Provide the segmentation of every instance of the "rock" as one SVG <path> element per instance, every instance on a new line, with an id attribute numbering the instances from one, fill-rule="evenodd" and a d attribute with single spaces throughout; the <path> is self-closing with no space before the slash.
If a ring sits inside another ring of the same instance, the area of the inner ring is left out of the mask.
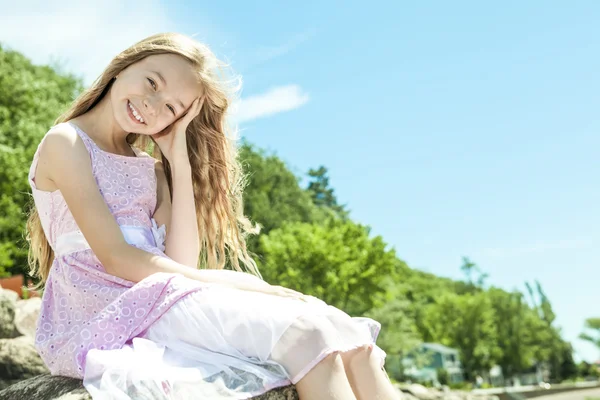
<path id="1" fill-rule="evenodd" d="M 18 299 L 18 294 L 12 290 L 0 289 L 0 339 L 7 338 L 13 338 L 20 335 L 17 330 L 14 323 L 16 303 Z"/>
<path id="2" fill-rule="evenodd" d="M 408 385 L 401 385 L 400 390 L 413 396 L 420 400 L 431 400 L 442 399 L 443 395 L 439 392 L 435 390 L 428 389 L 422 385 L 418 384 L 410 384 Z"/>
<path id="3" fill-rule="evenodd" d="M 38 297 L 34 297 L 26 300 L 20 300 L 16 302 L 14 323 L 19 333 L 27 336 L 33 338 L 35 337 L 36 326 L 41 307 L 42 300 Z"/>
<path id="4" fill-rule="evenodd" d="M 294 387 L 290 385 L 282 388 L 273 390 L 262 395 L 254 398 L 256 400 L 298 400 L 299 398 L 297 392 Z"/>
<path id="5" fill-rule="evenodd" d="M 91 400 L 92 398 L 83 386 L 81 380 L 72 378 L 56 376 L 52 376 L 48 374 L 44 374 L 25 380 L 21 381 L 1 391 L 0 392 L 0 400 L 18 400 L 22 399 L 53 400 Z"/>
<path id="6" fill-rule="evenodd" d="M 12 290 L 0 287 L 0 292 L 2 292 L 2 296 L 6 296 L 13 304 L 17 302 L 19 300 L 19 296 L 18 293 Z"/>
<path id="7" fill-rule="evenodd" d="M 81 380 L 72 378 L 43 374 L 17 383 L 1 391 L 0 392 L 0 400 L 18 400 L 22 399 L 51 400 L 90 400 L 92 399 L 88 392 L 84 388 Z M 298 396 L 296 391 L 292 385 L 287 387 L 276 389 L 254 398 L 256 400 L 298 400 Z"/>
<path id="8" fill-rule="evenodd" d="M 33 340 L 27 337 L 23 336 L 15 339 L 0 339 L 0 386 L 7 386 L 18 381 L 26 379 L 48 372 L 48 371 L 41 358 L 34 347 Z"/>

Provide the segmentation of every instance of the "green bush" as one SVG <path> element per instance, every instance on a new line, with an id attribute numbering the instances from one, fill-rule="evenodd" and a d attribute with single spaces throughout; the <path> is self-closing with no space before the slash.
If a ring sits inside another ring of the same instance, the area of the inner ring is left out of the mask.
<path id="1" fill-rule="evenodd" d="M 438 382 L 443 385 L 448 385 L 449 381 L 449 375 L 446 369 L 442 368 L 439 368 L 436 370 Z"/>

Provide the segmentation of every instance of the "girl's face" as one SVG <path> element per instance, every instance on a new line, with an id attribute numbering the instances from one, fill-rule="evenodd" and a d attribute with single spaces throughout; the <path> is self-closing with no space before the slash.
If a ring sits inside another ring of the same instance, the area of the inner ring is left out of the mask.
<path id="1" fill-rule="evenodd" d="M 195 99 L 201 95 L 201 87 L 189 62 L 180 56 L 171 54 L 151 55 L 141 61 L 131 65 L 122 71 L 118 76 L 112 87 L 110 96 L 115 119 L 124 131 L 138 134 L 153 135 L 160 132 L 185 114 Z"/>

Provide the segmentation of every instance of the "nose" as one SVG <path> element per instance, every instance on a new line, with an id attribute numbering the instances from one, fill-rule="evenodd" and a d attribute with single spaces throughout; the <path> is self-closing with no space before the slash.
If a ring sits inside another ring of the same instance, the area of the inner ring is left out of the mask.
<path id="1" fill-rule="evenodd" d="M 147 98 L 142 102 L 144 109 L 144 111 L 149 115 L 155 115 L 156 108 L 154 104 L 157 101 L 149 98 Z"/>

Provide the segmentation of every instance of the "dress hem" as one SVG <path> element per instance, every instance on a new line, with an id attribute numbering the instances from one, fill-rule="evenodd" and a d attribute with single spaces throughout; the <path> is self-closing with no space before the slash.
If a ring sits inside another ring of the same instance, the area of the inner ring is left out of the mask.
<path id="1" fill-rule="evenodd" d="M 375 340 L 373 340 L 369 343 L 364 343 L 358 344 L 341 349 L 337 348 L 327 348 L 317 357 L 290 380 L 292 384 L 296 384 L 311 370 L 320 362 L 325 358 L 330 355 L 337 352 L 346 352 L 351 351 L 367 344 L 371 345 L 375 345 Z M 383 367 L 385 363 L 385 357 L 381 357 L 381 367 Z"/>

